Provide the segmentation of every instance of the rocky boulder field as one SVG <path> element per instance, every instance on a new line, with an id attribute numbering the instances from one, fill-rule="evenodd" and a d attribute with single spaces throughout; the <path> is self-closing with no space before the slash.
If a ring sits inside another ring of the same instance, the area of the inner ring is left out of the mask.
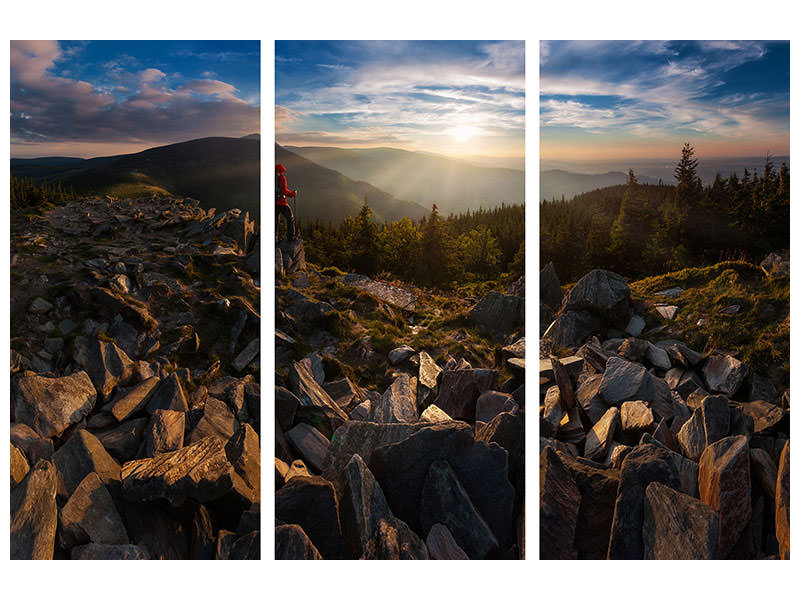
<path id="1" fill-rule="evenodd" d="M 664 326 L 646 330 L 646 309 L 631 302 L 630 288 L 621 276 L 602 270 L 591 271 L 565 294 L 551 264 L 541 271 L 541 315 L 549 316 L 540 345 L 540 557 L 544 559 L 789 559 L 789 391 L 777 389 L 774 382 L 728 353 L 712 349 L 694 350 L 678 339 L 663 339 Z M 663 305 L 652 307 L 665 319 L 672 319 L 678 307 Z M 672 287 L 659 293 L 664 299 L 677 298 L 684 290 Z"/>
<path id="2" fill-rule="evenodd" d="M 524 557 L 524 283 L 521 279 L 507 293 L 491 292 L 483 297 L 452 302 L 461 308 L 433 308 L 442 299 L 396 284 L 305 264 L 303 242 L 281 242 L 276 249 L 276 349 L 275 550 L 277 559 L 515 559 Z M 462 309 L 463 319 L 447 316 Z"/>
<path id="3" fill-rule="evenodd" d="M 11 524 L 10 557 L 14 559 L 255 559 L 260 557 L 259 243 L 257 225 L 236 208 L 218 215 L 202 209 L 195 200 L 170 198 L 114 199 L 91 198 L 52 208 L 39 215 L 11 214 Z"/>

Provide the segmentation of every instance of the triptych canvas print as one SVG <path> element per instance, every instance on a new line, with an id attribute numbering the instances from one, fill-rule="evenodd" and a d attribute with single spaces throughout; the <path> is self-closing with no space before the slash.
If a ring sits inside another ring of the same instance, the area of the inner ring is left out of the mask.
<path id="1" fill-rule="evenodd" d="M 10 559 L 377 560 L 789 559 L 790 326 L 789 41 L 27 41 L 10 41 L 10 340 Z M 526 369 L 526 333 L 540 367 Z M 262 94 L 262 70 L 274 79 L 274 94 Z M 262 138 L 262 113 L 275 129 Z"/>

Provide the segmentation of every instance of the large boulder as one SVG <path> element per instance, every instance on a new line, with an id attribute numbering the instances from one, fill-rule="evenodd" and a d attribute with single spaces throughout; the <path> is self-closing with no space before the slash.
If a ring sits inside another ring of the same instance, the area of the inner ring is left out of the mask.
<path id="1" fill-rule="evenodd" d="M 73 361 L 82 369 L 87 372 L 99 395 L 103 398 L 108 398 L 112 390 L 120 383 L 124 383 L 131 378 L 135 370 L 135 364 L 122 349 L 118 348 L 115 344 L 97 339 L 89 339 L 82 337 L 75 338 Z"/>
<path id="2" fill-rule="evenodd" d="M 324 559 L 339 559 L 344 558 L 339 515 L 339 505 L 333 484 L 325 479 L 316 477 L 294 477 L 275 493 L 275 518 L 282 523 L 300 525 Z"/>
<path id="3" fill-rule="evenodd" d="M 91 412 L 95 404 L 97 394 L 87 373 L 82 370 L 67 376 L 58 378 L 50 378 L 37 375 L 28 375 L 19 379 L 15 405 L 15 420 L 31 427 L 44 437 L 51 437 L 59 435 L 71 425 L 78 422 Z"/>
<path id="4" fill-rule="evenodd" d="M 719 513 L 719 558 L 727 557 L 750 521 L 751 514 L 750 467 L 748 444 L 746 436 L 730 436 L 711 444 L 704 451 L 700 459 L 698 481 L 700 499 Z"/>
<path id="5" fill-rule="evenodd" d="M 439 523 L 444 525 L 449 529 L 457 543 L 471 559 L 484 559 L 497 551 L 498 543 L 491 530 L 473 504 L 454 471 L 446 461 L 437 461 L 431 464 L 422 489 L 419 511 L 423 535 L 426 537 L 434 525 Z"/>
<path id="6" fill-rule="evenodd" d="M 457 370 L 447 370 L 442 373 L 439 385 L 439 394 L 433 402 L 452 418 L 473 421 L 475 417 L 475 410 L 478 397 L 484 392 L 495 387 L 498 374 L 495 369 L 461 369 Z"/>
<path id="7" fill-rule="evenodd" d="M 615 323 L 621 323 L 626 320 L 630 301 L 630 290 L 626 282 L 620 275 L 601 269 L 595 269 L 580 279 L 576 285 L 571 289 L 563 303 L 565 310 L 570 311 L 588 310 Z"/>
<path id="8" fill-rule="evenodd" d="M 85 430 L 79 430 L 73 434 L 65 444 L 54 453 L 53 460 L 58 472 L 59 484 L 59 496 L 66 498 L 70 497 L 78 486 L 88 474 L 95 472 L 105 485 L 116 488 L 120 480 L 120 465 L 106 450 L 97 437 Z"/>
<path id="9" fill-rule="evenodd" d="M 127 533 L 110 493 L 95 473 L 89 473 L 78 486 L 60 512 L 60 539 L 62 547 L 67 548 L 91 542 L 113 545 L 123 545 L 129 542 Z"/>
<path id="10" fill-rule="evenodd" d="M 468 313 L 470 318 L 477 323 L 479 329 L 487 333 L 496 340 L 501 340 L 507 336 L 524 323 L 524 298 L 517 296 L 506 295 L 496 291 L 492 291 L 482 298 Z"/>
<path id="11" fill-rule="evenodd" d="M 367 420 L 374 422 L 387 423 L 412 423 L 417 421 L 416 397 L 414 389 L 416 382 L 406 374 L 402 372 L 380 398 L 371 403 Z"/>
<path id="12" fill-rule="evenodd" d="M 381 486 L 394 515 L 410 525 L 413 530 L 421 533 L 421 525 L 419 515 L 420 495 L 431 464 L 439 460 L 447 461 L 453 469 L 477 510 L 489 526 L 499 543 L 501 549 L 510 548 L 513 542 L 513 523 L 514 489 L 508 478 L 508 454 L 502 447 L 474 441 L 471 428 L 465 423 L 454 421 L 431 424 L 402 441 L 373 449 L 368 465 Z"/>
<path id="13" fill-rule="evenodd" d="M 199 502 L 205 502 L 222 497 L 233 487 L 233 469 L 226 456 L 225 445 L 220 439 L 210 436 L 179 450 L 129 462 L 124 464 L 121 471 L 122 481 L 122 492 L 127 499 L 138 501 L 164 499 L 177 506 L 190 497 Z"/>
<path id="14" fill-rule="evenodd" d="M 719 519 L 717 513 L 703 502 L 655 481 L 647 486 L 643 525 L 644 559 L 662 559 L 683 560 L 716 559 L 719 530 Z"/>
<path id="15" fill-rule="evenodd" d="M 640 364 L 616 357 L 611 357 L 608 361 L 598 391 L 606 403 L 613 406 L 617 406 L 628 400 L 642 400 L 648 402 L 654 398 L 654 385 L 652 375 Z"/>
<path id="16" fill-rule="evenodd" d="M 172 372 L 169 376 L 162 380 L 150 397 L 146 407 L 148 413 L 152 414 L 157 410 L 170 410 L 184 412 L 188 412 L 188 403 L 179 377 L 176 372 Z"/>
<path id="17" fill-rule="evenodd" d="M 560 282 L 552 262 L 549 262 L 540 272 L 540 298 L 542 302 L 554 311 L 558 311 L 561 305 L 563 298 L 563 293 Z"/>
<path id="18" fill-rule="evenodd" d="M 56 504 L 57 476 L 55 468 L 48 461 L 40 460 L 33 467 L 19 485 L 11 491 L 10 502 L 11 521 L 10 526 L 10 559 L 53 559 L 58 518 L 58 509 Z"/>
<path id="19" fill-rule="evenodd" d="M 468 560 L 468 556 L 458 545 L 449 530 L 444 525 L 437 523 L 432 526 L 426 539 L 426 544 L 430 559 L 435 560 Z"/>
<path id="20" fill-rule="evenodd" d="M 580 346 L 594 333 L 602 326 L 602 321 L 588 310 L 562 312 L 549 326 L 542 335 L 542 340 L 550 342 L 555 346 L 562 348 L 574 348 Z"/>
<path id="21" fill-rule="evenodd" d="M 322 556 L 300 526 L 295 524 L 288 524 L 275 527 L 275 560 L 321 560 Z"/>
<path id="22" fill-rule="evenodd" d="M 632 559 L 639 560 L 644 558 L 643 528 L 644 518 L 645 490 L 654 481 L 678 490 L 680 483 L 678 473 L 669 450 L 650 444 L 641 444 L 629 452 L 622 462 L 619 486 L 615 505 L 607 558 L 612 559 Z"/>
<path id="23" fill-rule="evenodd" d="M 563 464 L 557 452 L 548 446 L 544 448 L 540 456 L 540 559 L 575 559 L 574 543 L 579 509 L 581 501 L 581 494 L 570 473 Z"/>
<path id="24" fill-rule="evenodd" d="M 150 557 L 146 549 L 140 546 L 128 544 L 124 545 L 112 545 L 96 543 L 89 543 L 89 544 L 73 547 L 70 556 L 74 560 L 148 560 Z"/>
<path id="25" fill-rule="evenodd" d="M 342 476 L 343 486 L 339 509 L 342 532 L 346 548 L 351 558 L 357 558 L 366 552 L 369 541 L 374 537 L 382 520 L 392 518 L 393 516 L 381 488 L 361 457 L 356 454 L 349 461 Z"/>

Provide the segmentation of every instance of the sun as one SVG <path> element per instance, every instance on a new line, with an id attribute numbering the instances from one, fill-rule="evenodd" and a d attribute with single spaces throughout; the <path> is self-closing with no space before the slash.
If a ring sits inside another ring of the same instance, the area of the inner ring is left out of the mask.
<path id="1" fill-rule="evenodd" d="M 459 125 L 448 130 L 448 134 L 455 138 L 456 141 L 463 142 L 467 141 L 471 138 L 480 133 L 478 129 L 472 126 L 468 125 Z"/>

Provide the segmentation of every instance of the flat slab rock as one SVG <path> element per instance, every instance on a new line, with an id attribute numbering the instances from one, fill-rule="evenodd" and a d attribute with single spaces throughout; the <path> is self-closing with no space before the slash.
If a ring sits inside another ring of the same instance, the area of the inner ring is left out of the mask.
<path id="1" fill-rule="evenodd" d="M 227 458 L 224 443 L 215 437 L 206 437 L 198 442 L 176 451 L 125 463 L 122 468 L 122 492 L 128 499 L 140 501 L 164 499 L 177 506 L 189 497 L 203 503 L 221 497 L 233 487 L 233 469 Z"/>
<path id="2" fill-rule="evenodd" d="M 44 437 L 58 436 L 71 425 L 78 422 L 93 409 L 97 397 L 97 393 L 89 376 L 82 370 L 68 376 L 57 378 L 50 378 L 37 375 L 24 376 L 19 380 L 15 406 L 15 421 L 28 425 Z"/>

